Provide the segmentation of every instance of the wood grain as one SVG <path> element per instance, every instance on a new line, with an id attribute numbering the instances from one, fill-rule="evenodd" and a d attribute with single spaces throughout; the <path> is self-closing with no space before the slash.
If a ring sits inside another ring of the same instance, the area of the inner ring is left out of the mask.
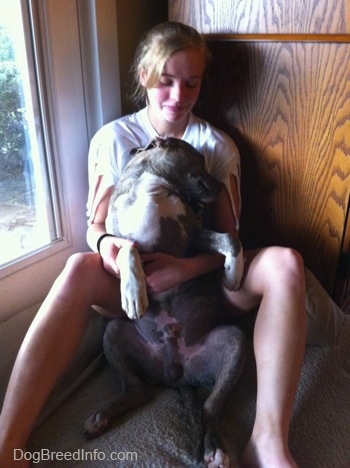
<path id="1" fill-rule="evenodd" d="M 232 135 L 239 147 L 242 159 L 242 193 L 243 197 L 242 236 L 246 247 L 279 244 L 295 247 L 302 253 L 306 264 L 318 277 L 339 302 L 350 292 L 350 277 L 336 280 L 337 263 L 340 251 L 350 255 L 350 221 L 346 219 L 350 190 L 350 1 L 346 0 L 233 0 L 169 0 L 169 18 L 190 24 L 204 34 L 215 54 L 210 72 L 210 85 L 204 89 L 198 113 Z"/>
<path id="2" fill-rule="evenodd" d="M 210 33 L 275 34 L 350 34 L 350 0 L 263 0 L 259 1 L 255 0 L 169 0 L 169 19 L 181 21 L 194 27 L 203 33 Z"/>
<path id="3" fill-rule="evenodd" d="M 242 237 L 247 247 L 276 244 L 292 246 L 303 254 L 306 265 L 312 269 L 331 292 L 333 287 L 336 267 L 343 231 L 350 186 L 350 44 L 278 43 L 260 43 L 210 42 L 215 59 L 209 72 L 211 87 L 206 87 L 198 112 L 203 116 L 232 135 L 239 147 L 242 159 L 242 192 L 243 196 Z"/>
<path id="4" fill-rule="evenodd" d="M 257 33 L 251 34 L 243 33 L 238 33 L 234 34 L 230 33 L 222 33 L 218 34 L 214 33 L 206 33 L 202 35 L 205 40 L 235 41 L 252 42 L 291 42 L 310 42 L 333 43 L 350 43 L 350 34 L 265 34 Z"/>

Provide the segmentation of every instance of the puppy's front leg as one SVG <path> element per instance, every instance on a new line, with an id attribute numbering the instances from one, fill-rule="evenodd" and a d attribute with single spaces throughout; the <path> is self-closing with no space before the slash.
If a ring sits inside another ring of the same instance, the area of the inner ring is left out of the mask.
<path id="1" fill-rule="evenodd" d="M 244 259 L 242 246 L 240 240 L 237 238 L 233 238 L 229 233 L 220 233 L 205 229 L 196 231 L 192 241 L 193 243 L 194 250 L 198 252 L 217 252 L 223 254 L 225 257 L 223 284 L 229 290 L 234 291 L 239 290 L 244 270 Z"/>
<path id="2" fill-rule="evenodd" d="M 120 285 L 122 308 L 130 319 L 134 319 L 141 318 L 144 314 L 148 307 L 148 301 L 145 278 L 140 257 L 138 251 L 134 246 L 126 245 L 119 250 L 116 261 L 120 272 Z"/>
<path id="3" fill-rule="evenodd" d="M 230 238 L 232 236 L 226 235 L 225 243 L 228 248 L 222 248 L 219 252 L 225 255 L 224 271 L 223 284 L 229 290 L 234 291 L 239 290 L 244 270 L 244 261 L 243 250 L 239 241 L 236 239 Z"/>

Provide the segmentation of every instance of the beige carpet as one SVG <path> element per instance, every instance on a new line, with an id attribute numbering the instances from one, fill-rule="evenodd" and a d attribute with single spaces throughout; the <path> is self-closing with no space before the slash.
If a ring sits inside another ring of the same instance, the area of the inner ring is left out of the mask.
<path id="1" fill-rule="evenodd" d="M 108 366 L 104 364 L 38 427 L 31 438 L 29 448 L 34 451 L 44 449 L 46 454 L 58 451 L 74 460 L 56 460 L 44 461 L 34 466 L 67 467 L 81 466 L 86 467 L 134 466 L 141 467 L 176 467 L 197 466 L 192 456 L 190 442 L 191 428 L 178 391 L 171 389 L 159 389 L 155 398 L 151 402 L 116 421 L 111 430 L 101 437 L 87 442 L 81 432 L 85 418 L 105 401 L 112 399 L 115 388 L 114 378 Z M 338 468 L 350 466 L 350 314 L 343 323 L 336 347 L 308 347 L 291 422 L 290 444 L 293 455 L 301 468 Z M 254 418 L 256 389 L 255 368 L 252 348 L 250 343 L 248 360 L 244 374 L 226 404 L 222 417 L 222 432 L 232 460 L 236 459 L 249 436 Z M 119 457 L 118 461 L 109 460 L 110 456 Z M 202 398 L 207 390 L 200 390 L 199 394 Z"/>

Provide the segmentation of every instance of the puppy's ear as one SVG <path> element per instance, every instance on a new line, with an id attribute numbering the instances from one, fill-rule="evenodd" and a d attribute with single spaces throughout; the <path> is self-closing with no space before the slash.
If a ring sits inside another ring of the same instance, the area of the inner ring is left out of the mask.
<path id="1" fill-rule="evenodd" d="M 167 139 L 159 136 L 157 136 L 157 137 L 151 140 L 148 144 L 145 149 L 151 149 L 156 147 L 159 148 L 164 148 L 166 145 Z"/>
<path id="2" fill-rule="evenodd" d="M 130 151 L 130 155 L 134 155 L 140 152 L 148 150 L 156 147 L 161 148 L 165 146 L 165 139 L 164 139 L 160 137 L 157 137 L 149 141 L 149 143 L 144 147 L 134 148 Z"/>
<path id="3" fill-rule="evenodd" d="M 134 148 L 130 150 L 129 155 L 132 156 L 136 154 L 140 149 L 141 148 Z"/>

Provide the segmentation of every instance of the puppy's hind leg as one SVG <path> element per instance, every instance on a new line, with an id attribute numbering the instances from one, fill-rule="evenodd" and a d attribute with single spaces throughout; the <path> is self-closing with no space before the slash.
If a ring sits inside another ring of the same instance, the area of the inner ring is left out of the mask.
<path id="1" fill-rule="evenodd" d="M 129 351 L 130 343 L 137 343 L 137 337 L 132 323 L 121 319 L 117 319 L 110 322 L 107 327 L 104 339 L 105 354 L 110 364 L 116 371 L 120 384 L 116 399 L 112 402 L 107 404 L 89 417 L 86 421 L 84 427 L 84 435 L 89 439 L 97 437 L 103 434 L 108 428 L 112 420 L 118 416 L 124 414 L 137 407 L 142 405 L 148 401 L 153 397 L 154 393 L 153 389 L 140 380 L 136 374 L 129 358 Z"/>
<path id="2" fill-rule="evenodd" d="M 183 405 L 187 416 L 189 425 L 192 447 L 192 451 L 194 458 L 198 463 L 198 468 L 199 468 L 200 464 L 199 465 L 203 452 L 203 430 L 201 416 L 201 406 L 198 400 L 195 395 L 194 391 L 194 387 L 190 386 L 180 386 L 179 390 L 182 400 Z"/>
<path id="3" fill-rule="evenodd" d="M 119 395 L 116 400 L 103 407 L 89 417 L 85 422 L 83 431 L 86 438 L 91 439 L 101 436 L 109 428 L 111 421 L 117 417 L 130 411 L 135 408 L 144 404 L 153 397 L 153 392 L 151 388 L 140 382 L 140 385 L 134 385 L 133 387 L 126 389 L 126 392 Z"/>
<path id="4" fill-rule="evenodd" d="M 211 468 L 226 467 L 230 467 L 230 460 L 225 450 L 219 434 L 219 419 L 221 411 L 226 399 L 233 389 L 241 374 L 244 366 L 245 358 L 245 346 L 243 334 L 236 326 L 219 326 L 209 333 L 204 342 L 201 348 L 201 352 L 194 357 L 186 366 L 186 374 L 189 381 L 195 386 L 214 384 L 210 395 L 204 403 L 202 411 L 202 420 L 204 436 L 204 461 Z"/>
<path id="5" fill-rule="evenodd" d="M 212 361 L 216 363 L 216 377 L 215 384 L 210 395 L 203 405 L 203 423 L 205 431 L 204 445 L 205 455 L 205 461 L 210 467 L 223 466 L 227 466 L 225 464 L 221 465 L 221 460 L 223 456 L 219 434 L 219 418 L 221 411 L 226 399 L 233 389 L 242 373 L 245 360 L 245 347 L 243 334 L 236 326 L 223 326 L 214 330 L 210 335 L 211 344 L 208 351 Z M 223 342 L 225 345 L 224 353 L 222 347 Z"/>

